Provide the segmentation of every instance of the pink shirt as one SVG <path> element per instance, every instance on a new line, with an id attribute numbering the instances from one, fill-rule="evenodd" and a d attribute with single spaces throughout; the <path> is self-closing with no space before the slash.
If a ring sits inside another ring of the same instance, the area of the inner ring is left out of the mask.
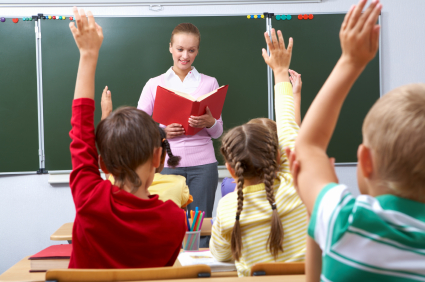
<path id="1" fill-rule="evenodd" d="M 173 154 L 182 158 L 178 167 L 187 167 L 203 165 L 213 163 L 217 161 L 215 155 L 213 145 L 211 138 L 215 139 L 220 137 L 223 131 L 223 122 L 221 116 L 213 127 L 203 129 L 195 135 L 191 136 L 182 135 L 168 140 L 170 144 Z M 152 116 L 156 94 L 156 90 L 158 85 L 165 87 L 164 74 L 157 77 L 152 78 L 147 82 L 141 94 L 137 108 L 144 111 Z M 212 91 L 219 87 L 218 83 L 216 79 L 207 75 L 201 74 L 201 81 L 198 87 L 191 95 L 196 98 Z M 167 166 L 167 162 L 168 156 L 166 156 L 165 166 Z"/>

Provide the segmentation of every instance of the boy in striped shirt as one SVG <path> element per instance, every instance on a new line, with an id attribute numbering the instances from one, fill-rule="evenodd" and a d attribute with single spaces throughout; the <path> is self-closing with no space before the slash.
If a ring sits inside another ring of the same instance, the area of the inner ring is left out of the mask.
<path id="1" fill-rule="evenodd" d="M 382 5 L 376 0 L 362 13 L 367 0 L 361 0 L 358 5 L 351 8 L 344 20 L 340 33 L 342 56 L 312 104 L 302 124 L 295 146 L 295 152 L 290 155 L 291 170 L 297 183 L 299 193 L 310 215 L 306 259 L 307 281 L 402 281 L 425 281 L 425 84 L 408 85 L 395 89 L 376 102 L 366 117 L 363 126 L 363 141 L 358 150 L 358 183 L 362 195 L 354 199 L 345 185 L 339 184 L 333 168 L 326 154 L 326 149 L 336 124 L 341 107 L 348 92 L 369 61 L 373 59 L 378 49 L 380 27 L 376 24 Z"/>

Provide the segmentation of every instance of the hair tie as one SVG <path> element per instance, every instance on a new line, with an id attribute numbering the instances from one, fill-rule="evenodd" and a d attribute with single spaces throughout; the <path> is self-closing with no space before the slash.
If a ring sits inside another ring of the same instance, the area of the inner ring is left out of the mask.
<path id="1" fill-rule="evenodd" d="M 273 203 L 272 206 L 272 210 L 275 210 L 276 208 L 276 203 Z"/>
<path id="2" fill-rule="evenodd" d="M 239 215 L 237 215 L 236 218 L 237 221 L 239 221 Z"/>
<path id="3" fill-rule="evenodd" d="M 163 144 L 166 140 L 166 138 L 163 138 L 162 141 Z"/>

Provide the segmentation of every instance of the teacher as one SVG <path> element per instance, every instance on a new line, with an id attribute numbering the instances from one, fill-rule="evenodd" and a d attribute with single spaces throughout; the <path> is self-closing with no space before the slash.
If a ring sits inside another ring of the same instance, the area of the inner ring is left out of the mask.
<path id="1" fill-rule="evenodd" d="M 199 116 L 190 116 L 189 121 L 190 126 L 203 129 L 195 135 L 184 135 L 184 130 L 181 124 L 174 123 L 164 127 L 173 154 L 182 157 L 179 166 L 174 169 L 165 167 L 161 174 L 172 174 L 184 176 L 194 201 L 187 208 L 195 211 L 195 206 L 205 212 L 205 217 L 212 217 L 212 213 L 218 181 L 217 163 L 211 138 L 219 138 L 223 131 L 223 123 L 221 117 L 216 121 L 207 108 L 206 114 Z M 150 79 L 143 88 L 137 108 L 152 115 L 158 85 L 189 94 L 196 98 L 217 89 L 219 85 L 215 78 L 199 73 L 193 65 L 195 59 L 199 52 L 200 40 L 200 33 L 197 27 L 190 23 L 182 23 L 174 28 L 169 45 L 169 50 L 172 55 L 173 65 L 164 74 Z M 177 112 L 180 105 L 176 105 Z"/>

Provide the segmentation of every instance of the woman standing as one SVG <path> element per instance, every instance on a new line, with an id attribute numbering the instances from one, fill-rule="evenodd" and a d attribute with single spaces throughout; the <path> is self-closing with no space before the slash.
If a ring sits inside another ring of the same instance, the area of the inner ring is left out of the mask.
<path id="1" fill-rule="evenodd" d="M 164 168 L 161 174 L 175 174 L 184 176 L 194 201 L 188 208 L 194 210 L 196 206 L 201 210 L 206 212 L 205 217 L 212 217 L 212 213 L 218 180 L 217 161 L 215 157 L 213 145 L 211 138 L 215 139 L 221 136 L 223 129 L 223 123 L 221 117 L 216 121 L 207 108 L 206 114 L 196 117 L 192 115 L 189 119 L 189 126 L 204 129 L 192 136 L 186 135 L 181 124 L 172 123 L 164 128 L 174 155 L 181 156 L 181 163 L 176 169 Z M 196 98 L 217 89 L 219 85 L 215 78 L 199 73 L 193 65 L 195 59 L 199 52 L 200 36 L 198 28 L 190 23 L 182 23 L 175 27 L 172 33 L 169 48 L 173 61 L 173 66 L 160 76 L 150 79 L 144 87 L 138 104 L 138 108 L 152 115 L 158 85 L 189 94 Z M 175 109 L 178 111 L 178 104 Z"/>

